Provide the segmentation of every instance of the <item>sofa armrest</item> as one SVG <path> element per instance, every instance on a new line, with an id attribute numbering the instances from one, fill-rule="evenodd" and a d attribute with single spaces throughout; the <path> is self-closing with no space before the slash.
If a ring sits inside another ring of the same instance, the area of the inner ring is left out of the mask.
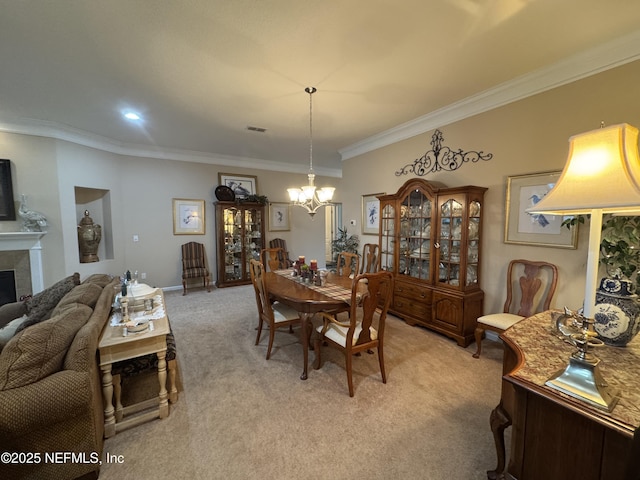
<path id="1" fill-rule="evenodd" d="M 0 306 L 0 328 L 4 327 L 7 324 L 11 321 L 22 316 L 27 313 L 27 309 L 24 302 L 12 302 Z"/>
<path id="2" fill-rule="evenodd" d="M 54 424 L 77 415 L 81 411 L 86 410 L 88 404 L 91 390 L 89 372 L 81 372 L 64 370 L 55 373 L 37 382 L 12 389 L 0 391 L 0 431 L 9 438 L 16 437 L 38 430 L 43 425 Z"/>

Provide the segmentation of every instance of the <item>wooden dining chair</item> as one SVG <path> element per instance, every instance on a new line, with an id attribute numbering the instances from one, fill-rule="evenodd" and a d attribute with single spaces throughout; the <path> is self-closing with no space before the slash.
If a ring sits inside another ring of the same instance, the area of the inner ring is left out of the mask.
<path id="1" fill-rule="evenodd" d="M 379 244 L 374 244 L 368 243 L 363 245 L 362 262 L 361 268 L 359 273 L 376 273 L 379 269 Z"/>
<path id="2" fill-rule="evenodd" d="M 358 275 L 353 281 L 350 303 L 350 308 L 347 318 L 343 313 L 337 316 L 333 313 L 322 312 L 318 314 L 322 320 L 322 324 L 318 326 L 315 341 L 316 362 L 314 368 L 318 369 L 321 365 L 321 346 L 323 342 L 342 351 L 345 356 L 349 395 L 354 396 L 352 369 L 353 356 L 364 351 L 372 353 L 371 349 L 376 348 L 377 350 L 382 382 L 386 384 L 383 350 L 386 317 L 393 290 L 393 275 L 385 270 L 375 273 Z"/>
<path id="3" fill-rule="evenodd" d="M 472 357 L 479 358 L 482 350 L 482 339 L 486 329 L 500 334 L 521 320 L 535 314 L 549 309 L 557 285 L 558 271 L 556 265 L 542 261 L 532 261 L 519 259 L 509 262 L 507 274 L 507 296 L 502 313 L 483 315 L 477 319 L 477 326 L 474 333 L 477 349 Z M 515 314 L 511 311 L 517 307 Z"/>
<path id="4" fill-rule="evenodd" d="M 271 271 L 287 268 L 286 263 L 284 251 L 282 248 L 278 247 L 279 248 L 273 248 L 263 249 L 261 252 L 262 264 L 266 267 Z"/>
<path id="5" fill-rule="evenodd" d="M 263 264 L 255 259 L 250 259 L 250 274 L 252 283 L 254 287 L 259 317 L 256 341 L 255 345 L 259 344 L 263 326 L 265 322 L 269 329 L 269 341 L 266 356 L 269 361 L 275 336 L 276 329 L 281 327 L 297 325 L 301 325 L 301 320 L 298 312 L 292 308 L 279 302 L 271 302 L 268 294 L 265 277 L 265 268 Z"/>
<path id="6" fill-rule="evenodd" d="M 356 253 L 346 252 L 340 252 L 337 257 L 336 270 L 337 275 L 341 277 L 346 277 L 353 278 L 359 273 L 360 265 L 360 255 Z"/>
<path id="7" fill-rule="evenodd" d="M 283 251 L 283 256 L 282 261 L 284 264 L 284 268 L 288 268 L 294 265 L 290 259 L 285 240 L 280 238 L 276 238 L 271 240 L 270 240 L 269 244 L 270 248 L 281 248 Z"/>

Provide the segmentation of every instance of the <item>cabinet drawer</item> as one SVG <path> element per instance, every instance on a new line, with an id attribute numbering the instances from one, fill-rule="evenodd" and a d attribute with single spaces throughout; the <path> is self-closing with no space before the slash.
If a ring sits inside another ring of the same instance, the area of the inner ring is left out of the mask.
<path id="1" fill-rule="evenodd" d="M 395 295 L 393 301 L 393 310 L 397 311 L 400 314 L 404 314 L 408 316 L 417 318 L 427 322 L 430 315 L 430 305 L 422 301 L 412 298 Z"/>
<path id="2" fill-rule="evenodd" d="M 411 284 L 399 281 L 396 281 L 394 288 L 394 298 L 398 296 L 405 297 L 409 299 L 412 299 L 416 302 L 431 304 L 432 298 L 432 290 L 421 285 Z"/>

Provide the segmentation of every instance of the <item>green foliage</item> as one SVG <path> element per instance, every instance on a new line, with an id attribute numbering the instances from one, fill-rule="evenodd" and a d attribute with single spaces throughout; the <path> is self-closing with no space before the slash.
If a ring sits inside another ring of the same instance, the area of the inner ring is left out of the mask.
<path id="1" fill-rule="evenodd" d="M 267 196 L 259 195 L 255 194 L 251 194 L 241 198 L 240 197 L 236 197 L 236 203 L 240 204 L 243 203 L 247 202 L 252 203 L 258 203 L 264 205 L 268 204 L 268 200 Z"/>
<path id="2" fill-rule="evenodd" d="M 605 266 L 608 276 L 619 274 L 635 283 L 637 287 L 640 287 L 640 243 L 640 216 L 615 216 L 607 213 L 603 218 L 600 247 L 600 263 Z M 562 224 L 568 228 L 580 224 L 584 224 L 588 215 L 579 215 L 565 219 Z"/>
<path id="3" fill-rule="evenodd" d="M 346 226 L 342 228 L 338 228 L 338 233 L 336 238 L 332 242 L 332 254 L 335 259 L 339 253 L 345 251 L 345 252 L 358 253 L 359 239 L 358 235 L 348 235 L 347 228 Z"/>

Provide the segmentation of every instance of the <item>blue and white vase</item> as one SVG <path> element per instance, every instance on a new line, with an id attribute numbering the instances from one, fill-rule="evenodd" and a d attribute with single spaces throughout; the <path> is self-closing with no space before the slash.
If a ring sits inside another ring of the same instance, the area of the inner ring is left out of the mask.
<path id="1" fill-rule="evenodd" d="M 631 281 L 615 276 L 611 278 L 603 278 L 596 294 L 596 304 L 594 318 L 595 322 L 594 327 L 600 339 L 606 344 L 614 346 L 625 346 L 633 339 L 640 329 L 640 303 L 634 291 L 634 286 Z"/>

